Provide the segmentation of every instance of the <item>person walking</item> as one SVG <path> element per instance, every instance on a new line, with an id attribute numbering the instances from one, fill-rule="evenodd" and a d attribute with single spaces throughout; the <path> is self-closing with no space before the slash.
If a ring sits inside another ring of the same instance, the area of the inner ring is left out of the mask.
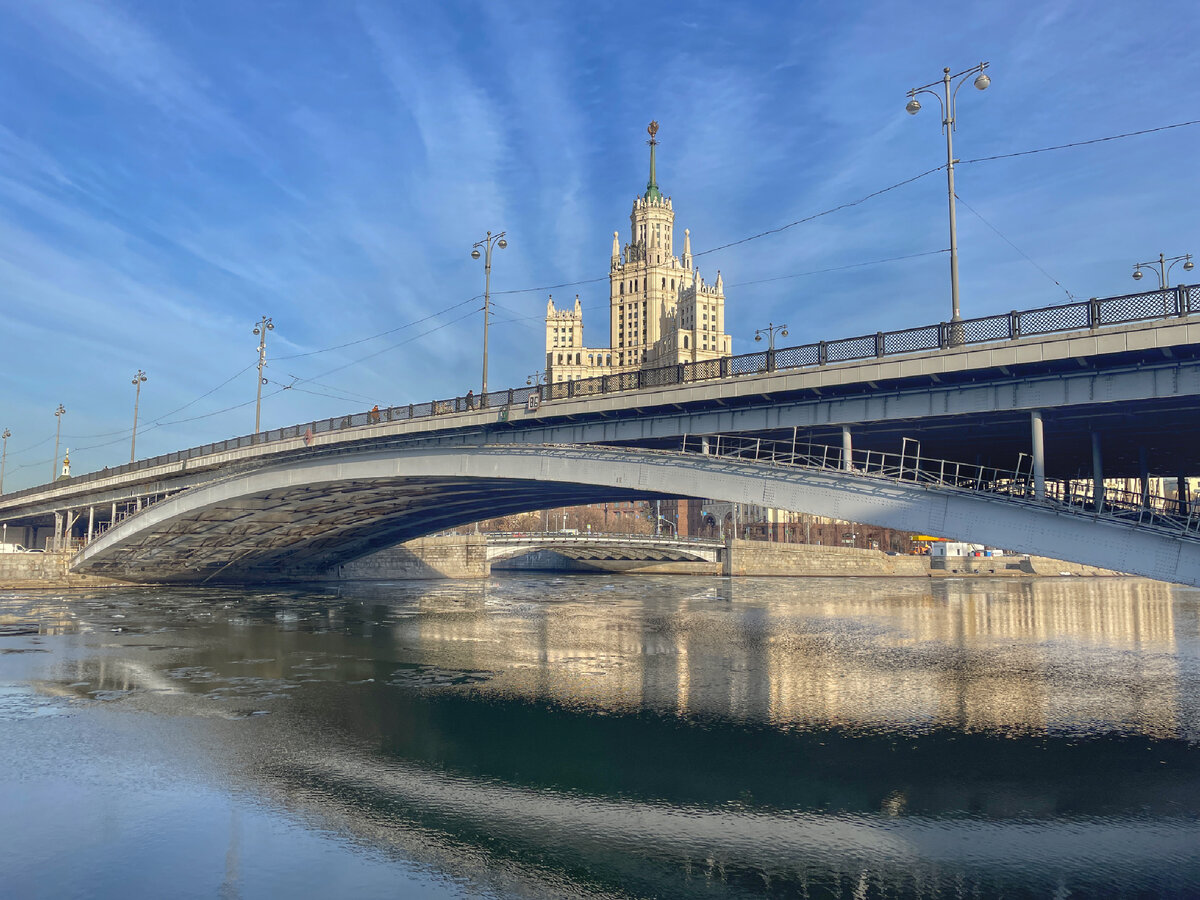
<path id="1" fill-rule="evenodd" d="M 475 410 L 475 400 L 473 392 L 473 389 L 469 389 L 466 398 L 466 406 L 468 410 Z"/>

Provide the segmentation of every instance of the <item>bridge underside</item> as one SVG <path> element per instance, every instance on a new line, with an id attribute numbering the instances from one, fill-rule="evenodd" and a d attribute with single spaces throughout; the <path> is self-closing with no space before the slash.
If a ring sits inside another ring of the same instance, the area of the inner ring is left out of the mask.
<path id="1" fill-rule="evenodd" d="M 322 575 L 332 567 L 405 541 L 478 520 L 559 505 L 632 499 L 645 494 L 591 486 L 566 485 L 525 480 L 431 477 L 359 480 L 289 486 L 225 499 L 158 526 L 131 531 L 116 552 L 95 555 L 79 568 L 83 571 L 134 581 L 224 581 L 304 579 Z"/>
<path id="2" fill-rule="evenodd" d="M 310 577 L 349 560 L 406 540 L 491 516 L 544 507 L 640 497 L 698 497 L 757 504 L 915 532 L 952 535 L 1005 548 L 1189 584 L 1200 584 L 1200 542 L 1126 523 L 1076 514 L 1043 504 L 847 472 L 777 467 L 762 463 L 672 452 L 596 447 L 483 446 L 475 448 L 375 451 L 283 463 L 188 490 L 147 508 L 105 533 L 77 555 L 74 570 L 136 581 L 273 581 Z"/>

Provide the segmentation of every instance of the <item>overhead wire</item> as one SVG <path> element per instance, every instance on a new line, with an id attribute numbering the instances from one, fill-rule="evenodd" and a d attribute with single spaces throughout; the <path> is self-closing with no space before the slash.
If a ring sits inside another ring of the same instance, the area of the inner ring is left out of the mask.
<path id="1" fill-rule="evenodd" d="M 1014 243 L 961 197 L 956 190 L 955 195 L 956 200 L 966 208 L 1014 250 L 1066 293 L 1069 299 L 1073 302 L 1077 299 L 1070 290 L 1031 257 L 1023 250 Z"/>
<path id="2" fill-rule="evenodd" d="M 957 161 L 956 164 L 961 165 L 1012 158 L 1084 146 L 1165 131 L 1200 124 L 1200 119 L 1178 123 L 1082 141 L 1078 141 L 1047 147 Z"/>

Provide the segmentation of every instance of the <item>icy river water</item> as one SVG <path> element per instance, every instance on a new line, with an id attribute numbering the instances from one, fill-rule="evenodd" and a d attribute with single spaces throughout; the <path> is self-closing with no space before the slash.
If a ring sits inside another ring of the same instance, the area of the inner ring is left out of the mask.
<path id="1" fill-rule="evenodd" d="M 0 635 L 0 814 L 5 862 L 0 897 L 1051 897 L 1200 895 L 1200 592 L 1137 579 L 946 580 L 693 578 L 521 575 L 474 582 L 415 582 L 272 589 L 132 588 L 58 594 L 0 594 L 0 623 L 36 623 L 36 633 Z"/>

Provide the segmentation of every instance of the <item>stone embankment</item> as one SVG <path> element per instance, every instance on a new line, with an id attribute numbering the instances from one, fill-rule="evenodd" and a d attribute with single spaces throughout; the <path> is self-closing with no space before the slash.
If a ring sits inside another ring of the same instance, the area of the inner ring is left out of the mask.
<path id="1" fill-rule="evenodd" d="M 101 577 L 76 574 L 69 571 L 69 564 L 73 552 L 29 552 L 0 554 L 0 590 L 61 589 L 87 588 L 119 585 L 123 582 Z"/>
<path id="2" fill-rule="evenodd" d="M 890 556 L 880 551 L 839 547 L 730 540 L 719 563 L 618 560 L 570 560 L 544 550 L 531 559 L 510 561 L 503 568 L 632 574 L 728 576 L 847 577 L 966 577 L 1111 576 L 1121 573 L 1042 557 L 953 557 L 942 559 L 912 556 Z M 371 581 L 487 577 L 491 572 L 484 535 L 453 535 L 414 540 L 339 566 L 325 577 L 332 581 Z M 123 584 L 111 579 L 76 574 L 69 571 L 70 552 L 0 554 L 0 590 L 89 588 Z"/>

